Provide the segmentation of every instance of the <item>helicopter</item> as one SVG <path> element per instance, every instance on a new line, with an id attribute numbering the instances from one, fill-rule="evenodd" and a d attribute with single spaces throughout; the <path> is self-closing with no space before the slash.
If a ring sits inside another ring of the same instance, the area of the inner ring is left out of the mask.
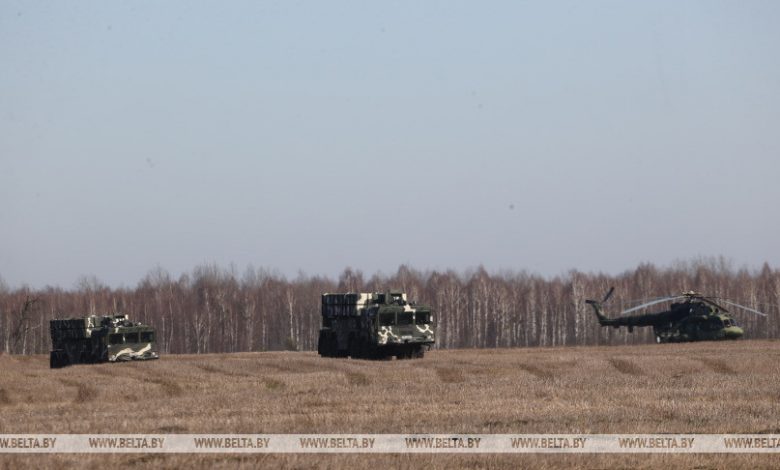
<path id="1" fill-rule="evenodd" d="M 613 286 L 601 301 L 585 300 L 593 308 L 601 326 L 627 327 L 630 333 L 634 328 L 652 326 L 657 343 L 680 342 L 737 339 L 743 336 L 744 331 L 721 303 L 763 316 L 767 314 L 721 298 L 708 297 L 693 291 L 687 291 L 677 295 L 657 298 L 623 311 L 620 315 L 638 311 L 657 304 L 671 302 L 670 310 L 633 316 L 609 318 L 604 314 L 602 306 L 614 293 Z"/>

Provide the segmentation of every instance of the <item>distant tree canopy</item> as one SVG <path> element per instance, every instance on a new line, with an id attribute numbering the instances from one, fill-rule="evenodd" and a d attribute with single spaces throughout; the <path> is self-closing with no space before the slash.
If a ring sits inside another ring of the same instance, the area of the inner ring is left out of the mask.
<path id="1" fill-rule="evenodd" d="M 3 352 L 18 354 L 45 354 L 50 348 L 48 320 L 94 314 L 125 313 L 156 328 L 161 353 L 211 353 L 295 349 L 315 350 L 320 324 L 320 294 L 328 292 L 403 290 L 419 303 L 432 306 L 437 323 L 437 348 L 484 348 L 647 343 L 652 341 L 652 329 L 643 327 L 630 334 L 626 329 L 601 328 L 584 300 L 601 297 L 611 285 L 616 287 L 615 295 L 606 306 L 607 312 L 618 313 L 632 300 L 658 297 L 693 289 L 710 296 L 726 298 L 767 313 L 767 318 L 737 311 L 733 312 L 745 329 L 747 338 L 779 338 L 780 272 L 765 264 L 760 271 L 734 270 L 719 259 L 681 263 L 662 270 L 648 263 L 616 276 L 571 271 L 563 276 L 546 278 L 520 271 L 490 274 L 482 267 L 465 272 L 418 271 L 402 265 L 393 276 L 374 275 L 365 280 L 362 272 L 347 267 L 337 280 L 300 273 L 293 281 L 269 270 L 248 268 L 242 276 L 214 265 L 202 265 L 175 280 L 163 269 L 151 270 L 134 289 L 111 289 L 92 277 L 78 282 L 74 291 L 51 287 L 38 290 L 23 288 L 12 290 L 0 280 L 0 340 Z"/>

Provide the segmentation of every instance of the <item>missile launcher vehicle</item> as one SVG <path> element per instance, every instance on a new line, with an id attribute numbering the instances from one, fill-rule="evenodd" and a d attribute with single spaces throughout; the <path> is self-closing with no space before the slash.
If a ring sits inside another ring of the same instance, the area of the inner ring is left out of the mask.
<path id="1" fill-rule="evenodd" d="M 380 359 L 395 356 L 400 359 L 422 358 L 426 349 L 434 345 L 435 337 L 433 318 L 430 308 L 408 302 L 406 294 L 399 292 L 361 293 L 322 294 L 322 327 L 319 334 L 318 353 L 324 357 L 346 357 L 370 359 Z"/>
<path id="2" fill-rule="evenodd" d="M 50 329 L 52 344 L 52 350 L 50 354 L 50 368 L 58 368 L 73 364 L 110 362 L 155 359 L 159 358 L 155 345 L 155 331 L 153 327 L 129 320 L 127 315 L 93 316 L 79 318 L 50 320 Z"/>

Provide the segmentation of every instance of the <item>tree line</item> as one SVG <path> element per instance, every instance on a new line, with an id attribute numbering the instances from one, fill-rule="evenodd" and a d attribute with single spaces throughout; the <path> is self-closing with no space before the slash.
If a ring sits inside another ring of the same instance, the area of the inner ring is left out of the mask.
<path id="1" fill-rule="evenodd" d="M 418 271 L 402 264 L 394 275 L 375 274 L 367 278 L 361 271 L 346 267 L 337 280 L 300 273 L 294 280 L 267 269 L 247 268 L 242 274 L 212 264 L 199 266 L 175 280 L 165 269 L 153 269 L 133 288 L 109 288 L 93 277 L 83 277 L 71 291 L 57 287 L 9 289 L 0 279 L 0 351 L 15 354 L 41 354 L 50 351 L 49 319 L 121 313 L 156 328 L 158 347 L 162 353 L 215 353 L 281 350 L 315 350 L 320 324 L 320 294 L 328 292 L 346 292 L 402 290 L 419 303 L 432 306 L 437 327 L 436 348 L 482 348 L 651 343 L 652 328 L 640 328 L 631 333 L 624 329 L 601 328 L 585 299 L 602 297 L 612 285 L 617 291 L 604 308 L 614 314 L 632 305 L 634 301 L 694 290 L 710 296 L 728 299 L 769 314 L 765 317 L 731 309 L 750 338 L 779 338 L 780 271 L 765 264 L 760 270 L 734 269 L 721 259 L 686 262 L 662 269 L 648 263 L 618 275 L 573 271 L 549 279 L 522 271 L 490 273 L 481 267 L 464 272 L 448 271 Z"/>

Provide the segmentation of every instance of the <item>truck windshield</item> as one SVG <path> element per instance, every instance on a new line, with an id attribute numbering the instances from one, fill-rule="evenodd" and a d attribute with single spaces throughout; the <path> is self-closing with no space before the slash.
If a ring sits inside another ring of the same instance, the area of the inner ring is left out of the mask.
<path id="1" fill-rule="evenodd" d="M 109 344 L 122 344 L 123 342 L 123 335 L 118 333 L 114 334 L 109 335 Z"/>
<path id="2" fill-rule="evenodd" d="M 410 312 L 403 312 L 398 314 L 397 324 L 400 325 L 411 325 L 413 322 L 413 314 Z"/>
<path id="3" fill-rule="evenodd" d="M 379 315 L 379 325 L 382 326 L 391 326 L 395 324 L 395 314 L 393 313 L 383 313 Z"/>
<path id="4" fill-rule="evenodd" d="M 419 325 L 420 324 L 430 324 L 431 322 L 431 314 L 428 312 L 417 312 L 415 316 L 415 323 Z"/>

